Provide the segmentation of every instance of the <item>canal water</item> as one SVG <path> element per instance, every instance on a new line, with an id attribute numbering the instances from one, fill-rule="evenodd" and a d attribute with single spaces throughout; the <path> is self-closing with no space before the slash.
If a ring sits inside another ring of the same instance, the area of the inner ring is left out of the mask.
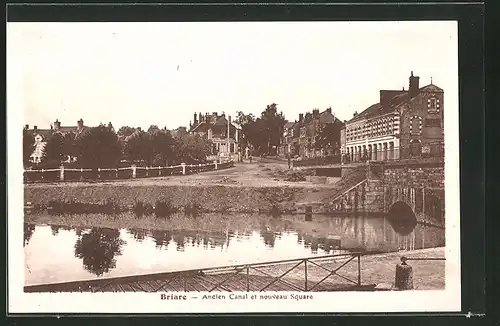
<path id="1" fill-rule="evenodd" d="M 445 240 L 444 229 L 417 224 L 411 233 L 398 233 L 400 229 L 382 217 L 357 216 L 337 217 L 314 215 L 310 219 L 301 215 L 288 215 L 275 218 L 263 215 L 204 215 L 196 218 L 179 216 L 157 224 L 152 217 L 143 221 L 127 215 L 112 219 L 112 225 L 131 225 L 127 228 L 92 227 L 88 228 L 63 226 L 56 223 L 68 225 L 67 218 L 55 218 L 49 215 L 26 219 L 36 222 L 24 224 L 25 284 L 29 285 L 144 274 L 203 268 L 332 254 L 350 251 L 389 252 L 400 250 L 410 250 L 444 246 Z M 72 215 L 70 219 L 74 221 L 94 221 L 96 216 Z M 139 224 L 146 225 L 145 229 L 134 227 Z M 90 225 L 109 225 L 105 223 L 90 223 Z"/>

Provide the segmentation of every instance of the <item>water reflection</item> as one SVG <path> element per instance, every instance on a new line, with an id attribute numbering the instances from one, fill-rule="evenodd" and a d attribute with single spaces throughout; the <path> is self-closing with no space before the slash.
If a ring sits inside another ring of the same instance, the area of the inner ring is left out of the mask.
<path id="1" fill-rule="evenodd" d="M 222 218 L 218 216 L 202 216 L 194 222 L 190 217 L 174 217 L 162 227 L 166 230 L 147 230 L 136 228 L 118 230 L 102 228 L 70 228 L 57 225 L 24 225 L 24 239 L 26 263 L 30 270 L 26 277 L 26 283 L 61 282 L 103 276 L 109 277 L 199 268 L 260 261 L 267 261 L 337 253 L 343 250 L 381 252 L 426 248 L 444 245 L 444 230 L 432 227 L 417 225 L 409 235 L 398 234 L 388 219 L 363 216 L 333 217 L 314 215 L 312 221 L 305 221 L 303 215 L 283 215 L 278 218 L 247 215 L 227 215 Z M 58 258 L 50 265 L 46 260 L 47 255 Z M 120 217 L 125 222 L 136 218 L 132 215 Z M 77 273 L 78 266 L 82 271 Z"/>
<path id="2" fill-rule="evenodd" d="M 29 242 L 35 230 L 35 226 L 34 225 L 25 223 L 24 226 L 24 238 L 23 247 L 27 245 Z"/>
<path id="3" fill-rule="evenodd" d="M 75 257 L 82 259 L 85 269 L 94 274 L 100 276 L 112 269 L 116 267 L 116 260 L 114 256 L 121 255 L 121 248 L 126 242 L 120 238 L 120 234 L 118 230 L 110 229 L 93 228 L 90 232 L 82 235 L 78 238 L 74 247 L 75 249 Z"/>

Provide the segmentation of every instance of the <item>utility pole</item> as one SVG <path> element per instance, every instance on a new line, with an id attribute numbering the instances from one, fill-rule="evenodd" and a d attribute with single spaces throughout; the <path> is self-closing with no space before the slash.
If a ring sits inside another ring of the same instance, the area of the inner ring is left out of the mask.
<path id="1" fill-rule="evenodd" d="M 228 115 L 228 123 L 227 140 L 227 149 L 229 155 L 230 153 L 230 129 L 231 121 L 231 117 L 232 116 Z"/>

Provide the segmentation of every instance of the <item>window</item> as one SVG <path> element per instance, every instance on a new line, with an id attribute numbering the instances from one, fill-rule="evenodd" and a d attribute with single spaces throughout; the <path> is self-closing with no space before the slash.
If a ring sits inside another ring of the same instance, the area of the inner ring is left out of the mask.
<path id="1" fill-rule="evenodd" d="M 436 98 L 432 98 L 428 99 L 428 112 L 431 113 L 438 113 L 439 111 L 439 100 Z"/>
<path id="2" fill-rule="evenodd" d="M 441 120 L 439 119 L 426 119 L 425 122 L 425 127 L 441 127 Z"/>
<path id="3" fill-rule="evenodd" d="M 300 136 L 301 138 L 306 137 L 306 127 L 304 127 L 300 129 Z"/>
<path id="4" fill-rule="evenodd" d="M 418 116 L 415 115 L 415 116 L 410 117 L 409 122 L 409 129 L 410 135 L 420 135 L 422 130 L 422 118 Z"/>

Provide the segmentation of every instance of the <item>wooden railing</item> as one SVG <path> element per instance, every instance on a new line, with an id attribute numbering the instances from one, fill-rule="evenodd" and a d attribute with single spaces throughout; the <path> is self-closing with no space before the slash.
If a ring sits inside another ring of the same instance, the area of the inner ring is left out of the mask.
<path id="1" fill-rule="evenodd" d="M 217 162 L 202 164 L 185 164 L 183 163 L 179 165 L 162 167 L 144 167 L 134 166 L 118 168 L 100 168 L 96 169 L 80 168 L 66 168 L 63 166 L 53 169 L 36 169 L 24 171 L 24 183 L 43 182 L 56 182 L 79 181 L 102 180 L 102 181 L 138 178 L 143 178 L 193 174 L 207 171 L 211 171 L 228 168 L 234 166 L 234 160 L 225 162 Z"/>
<path id="2" fill-rule="evenodd" d="M 247 292 L 284 291 L 310 292 L 315 291 L 339 291 L 367 289 L 374 289 L 375 285 L 362 285 L 361 270 L 361 252 L 339 254 L 265 262 L 189 270 L 176 272 L 140 275 L 59 283 L 32 285 L 23 287 L 25 292 L 131 292 L 198 291 L 196 284 L 204 284 L 204 292 L 222 291 L 226 292 L 241 291 Z M 349 277 L 339 272 L 350 264 L 356 264 L 350 268 Z M 334 277 L 341 282 L 327 282 Z"/>

